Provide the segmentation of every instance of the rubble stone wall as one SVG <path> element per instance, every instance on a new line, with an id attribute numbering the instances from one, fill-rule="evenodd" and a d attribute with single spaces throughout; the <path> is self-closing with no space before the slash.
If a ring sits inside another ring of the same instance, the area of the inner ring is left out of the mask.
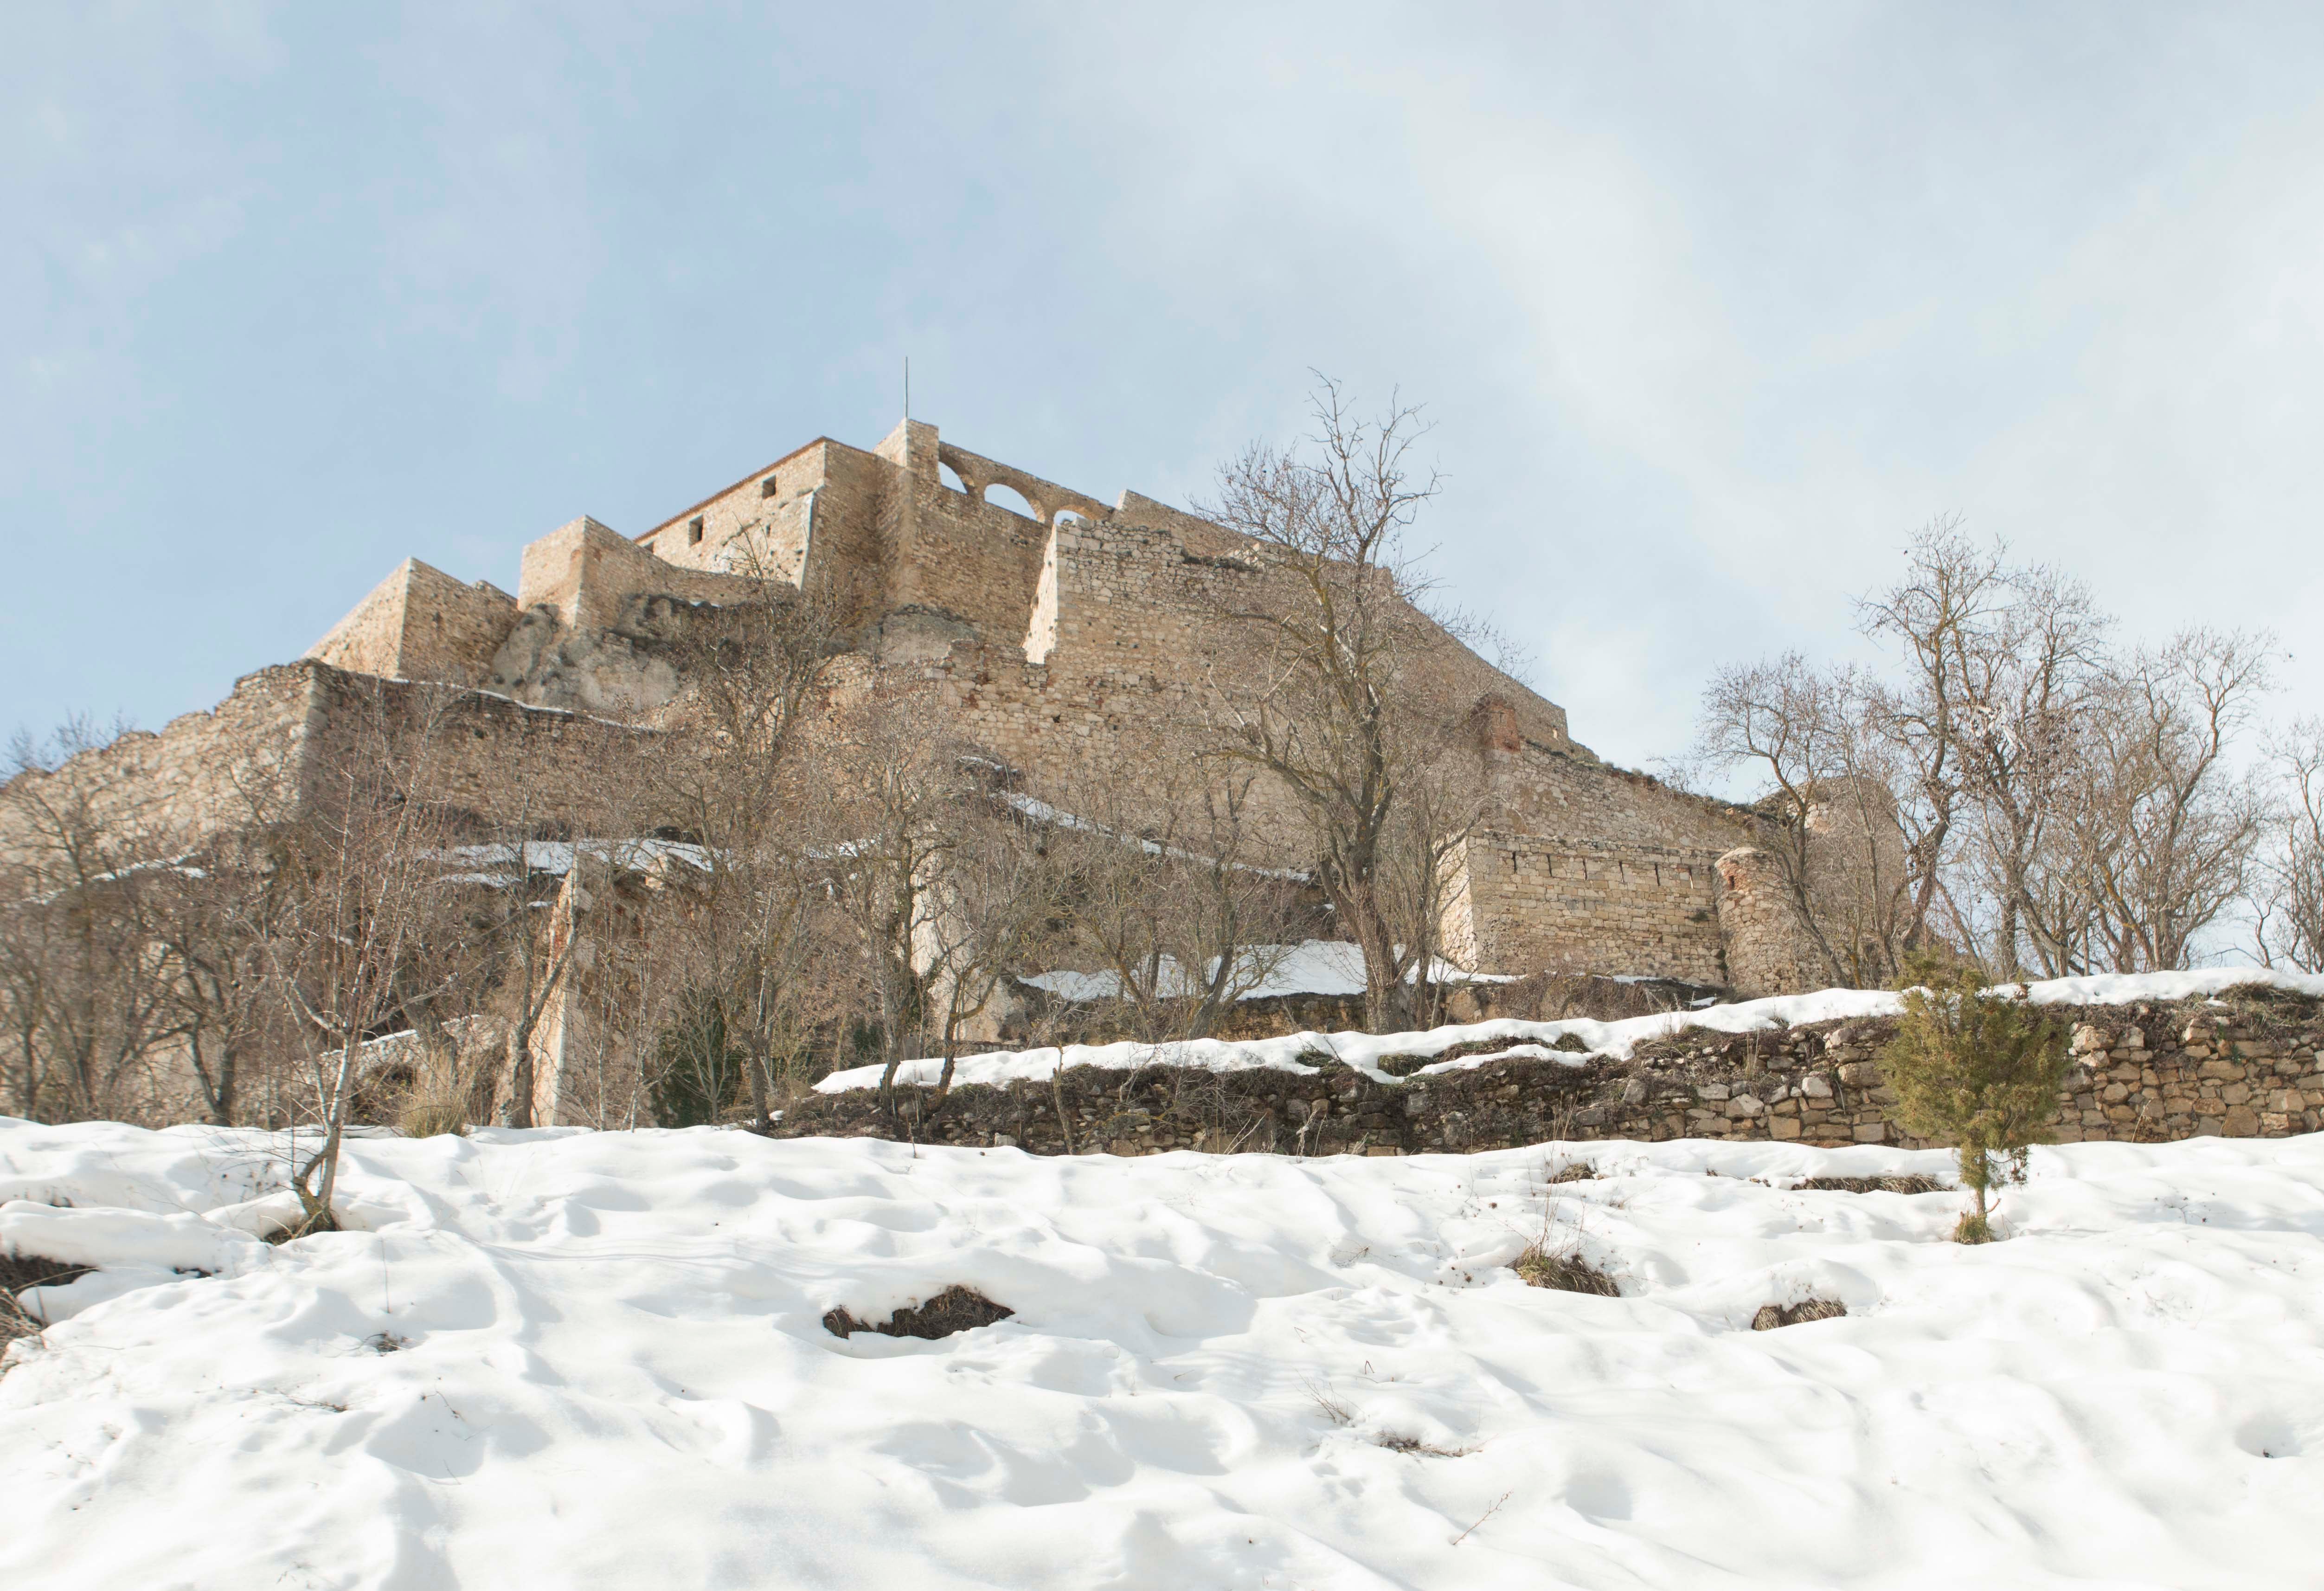
<path id="1" fill-rule="evenodd" d="M 779 1136 L 885 1136 L 962 1145 L 1020 1147 L 1032 1152 L 1141 1154 L 1181 1148 L 1224 1152 L 1388 1154 L 1512 1148 L 1554 1140 L 1770 1139 L 1831 1148 L 1866 1142 L 1929 1148 L 1890 1126 L 1877 1053 L 1895 1033 L 1895 1019 L 1858 1019 L 1735 1036 L 1698 1030 L 1643 1047 L 1628 1061 L 1514 1059 L 1383 1084 L 1317 1054 L 1313 1075 L 1260 1069 L 1222 1074 L 1159 1065 L 1137 1070 L 1072 1068 L 1050 1082 L 959 1088 L 937 1108 L 928 1089 L 903 1088 L 900 1128 L 882 1119 L 874 1090 L 808 1097 L 785 1114 Z M 2209 1002 L 2052 1009 L 2073 1026 L 2074 1067 L 2052 1125 L 2060 1142 L 2169 1141 L 2200 1136 L 2282 1137 L 2324 1127 L 2324 1003 L 2273 992 Z M 1382 1068 L 1410 1071 L 1442 1057 L 1413 1057 Z"/>

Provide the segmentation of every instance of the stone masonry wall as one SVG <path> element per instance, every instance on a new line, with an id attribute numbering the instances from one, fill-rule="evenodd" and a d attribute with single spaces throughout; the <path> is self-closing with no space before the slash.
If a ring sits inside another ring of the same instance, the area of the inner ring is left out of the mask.
<path id="1" fill-rule="evenodd" d="M 811 1096 L 785 1114 L 778 1136 L 908 1136 L 918 1142 L 1125 1155 L 1191 1148 L 1219 1152 L 1394 1154 L 1511 1148 L 1554 1140 L 1774 1139 L 1830 1148 L 1866 1142 L 1930 1147 L 1894 1133 L 1882 1108 L 1891 1102 L 1875 1056 L 1895 1031 L 1895 1019 L 1858 1019 L 1738 1036 L 1697 1030 L 1642 1048 L 1628 1061 L 1508 1059 L 1382 1085 L 1316 1052 L 1314 1075 L 1260 1069 L 1222 1074 L 1182 1068 L 1068 1068 L 1051 1082 L 961 1087 L 938 1108 L 926 1088 L 901 1089 L 900 1128 L 881 1119 L 875 1090 Z M 2324 1129 L 2324 1001 L 2239 990 L 2220 1002 L 2052 1009 L 2073 1025 L 2074 1068 L 2053 1124 L 2059 1142 L 2159 1142 L 2200 1136 L 2278 1137 Z M 1408 1072 L 1443 1056 L 1391 1058 L 1382 1069 Z"/>
<path id="2" fill-rule="evenodd" d="M 636 539 L 639 548 L 678 568 L 725 571 L 754 562 L 771 577 L 798 582 L 807 555 L 810 498 L 824 483 L 824 459 L 830 442 L 818 439 L 675 515 Z M 748 560 L 738 556 L 742 544 L 753 550 Z"/>
<path id="3" fill-rule="evenodd" d="M 305 655 L 337 668 L 388 678 L 472 684 L 482 683 L 483 665 L 513 627 L 519 612 L 513 597 L 485 582 L 466 583 L 415 559 L 406 560 Z"/>
<path id="4" fill-rule="evenodd" d="M 237 680 L 231 694 L 213 709 L 180 716 L 159 732 L 131 731 L 107 745 L 73 757 L 55 772 L 23 773 L 7 787 L 13 791 L 56 781 L 80 783 L 91 793 L 97 809 L 129 844 L 143 842 L 158 851 L 184 846 L 221 825 L 268 821 L 295 800 L 310 737 L 325 717 L 315 687 L 322 665 L 303 661 L 264 669 Z M 18 855 L 37 837 L 22 828 L 18 804 L 0 800 L 0 859 Z"/>
<path id="5" fill-rule="evenodd" d="M 644 594 L 666 595 L 691 601 L 732 602 L 753 590 L 751 581 L 716 569 L 673 566 L 586 515 L 527 545 L 521 560 L 518 602 L 523 609 L 549 608 L 564 629 L 587 635 L 616 622 L 629 598 Z"/>
<path id="6" fill-rule="evenodd" d="M 521 820 L 539 829 L 602 832 L 625 784 L 617 772 L 623 759 L 651 753 L 657 735 L 569 710 L 526 706 L 503 696 L 424 684 L 391 682 L 308 663 L 317 726 L 305 745 L 302 779 L 321 793 L 334 782 L 327 776 L 335 766 L 374 761 L 384 746 L 410 755 L 424 731 L 433 733 L 424 753 L 425 789 L 429 798 L 481 821 Z"/>
<path id="7" fill-rule="evenodd" d="M 1717 872 L 1702 851 L 1638 846 L 1618 846 L 1487 830 L 1471 837 L 1467 849 L 1468 904 L 1480 963 L 1497 968 L 1659 976 L 1712 985 L 1727 983 L 1717 911 Z"/>

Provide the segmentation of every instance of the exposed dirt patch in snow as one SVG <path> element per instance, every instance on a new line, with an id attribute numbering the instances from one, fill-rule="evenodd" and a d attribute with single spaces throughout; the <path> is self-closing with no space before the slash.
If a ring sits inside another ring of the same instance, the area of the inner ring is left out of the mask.
<path id="1" fill-rule="evenodd" d="M 949 1286 L 922 1305 L 897 1309 L 887 1319 L 871 1324 L 857 1319 L 844 1309 L 832 1309 L 822 1317 L 822 1324 L 831 1334 L 844 1338 L 856 1332 L 874 1332 L 890 1337 L 935 1340 L 1011 1318 L 1015 1312 L 965 1286 Z"/>

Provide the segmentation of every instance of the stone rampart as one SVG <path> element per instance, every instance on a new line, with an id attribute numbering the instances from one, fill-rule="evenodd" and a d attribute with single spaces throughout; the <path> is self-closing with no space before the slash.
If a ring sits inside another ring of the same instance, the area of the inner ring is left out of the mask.
<path id="1" fill-rule="evenodd" d="M 486 691 L 424 681 L 395 680 L 336 668 L 309 659 L 246 675 L 218 708 L 174 719 L 160 733 L 134 732 L 69 761 L 53 772 L 27 772 L 5 787 L 13 794 L 33 794 L 51 782 L 85 789 L 122 848 L 157 856 L 191 847 L 217 830 L 281 822 L 345 787 L 342 770 L 372 766 L 389 754 L 420 769 L 429 796 L 480 823 L 519 819 L 540 830 L 589 829 L 624 819 L 622 766 L 657 740 L 652 734 L 570 711 L 530 707 Z M 40 841 L 24 819 L 32 802 L 0 800 L 0 860 Z"/>
<path id="2" fill-rule="evenodd" d="M 408 560 L 304 655 L 309 659 L 347 671 L 387 678 L 469 684 L 483 683 L 484 664 L 507 635 L 518 618 L 516 600 L 487 582 L 465 583 L 415 559 Z"/>
<path id="3" fill-rule="evenodd" d="M 1653 976 L 1716 985 L 1728 983 L 1717 906 L 1717 871 L 1705 852 L 1663 846 L 1622 846 L 1488 829 L 1471 837 L 1467 845 L 1467 902 L 1479 963 L 1486 967 Z"/>
<path id="4" fill-rule="evenodd" d="M 664 595 L 689 601 L 729 603 L 747 598 L 757 587 L 752 579 L 719 569 L 675 566 L 586 515 L 525 547 L 517 604 L 525 610 L 549 609 L 565 630 L 586 634 L 614 624 L 631 598 L 642 595 Z"/>
<path id="5" fill-rule="evenodd" d="M 272 667 L 244 677 L 218 707 L 174 718 L 159 732 L 130 731 L 106 745 L 75 756 L 52 772 L 27 772 L 7 784 L 0 805 L 0 858 L 16 859 L 43 843 L 31 815 L 43 807 L 57 810 L 85 794 L 92 813 L 111 830 L 110 840 L 124 851 L 160 854 L 186 847 L 220 827 L 271 822 L 292 809 L 300 797 L 310 742 L 327 721 L 327 710 L 315 686 L 326 667 L 306 661 Z"/>

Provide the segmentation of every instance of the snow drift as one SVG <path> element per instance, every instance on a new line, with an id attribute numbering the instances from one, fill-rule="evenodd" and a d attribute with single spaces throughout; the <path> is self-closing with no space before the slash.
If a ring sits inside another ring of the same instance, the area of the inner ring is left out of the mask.
<path id="1" fill-rule="evenodd" d="M 2037 1151 L 2030 1185 L 2004 1198 L 2005 1243 L 1973 1250 L 1945 1243 L 1959 1196 L 1799 1190 L 1805 1176 L 1950 1175 L 1944 1154 L 1750 1144 L 1608 1142 L 1414 1159 L 1067 1158 L 696 1132 L 513 1132 L 351 1143 L 345 1180 L 364 1227 L 272 1247 L 249 1237 L 280 1186 L 287 1146 L 261 1133 L 1 1124 L 0 1244 L 99 1267 L 38 1304 L 60 1323 L 14 1349 L 0 1384 L 0 1575 L 15 1584 L 111 1587 L 761 1586 L 1196 1587 L 2324 1586 L 2324 1137 Z M 961 1284 L 1015 1314 L 937 1341 L 827 1330 L 829 1310 L 876 1321 Z M 1529 1289 L 1508 1265 L 1536 1242 L 1610 1272 L 1619 1298 Z M 1764 1306 L 1840 1301 L 1846 1317 L 1752 1331 Z M 1596 1178 L 1552 1180 L 1586 1156 Z"/>

